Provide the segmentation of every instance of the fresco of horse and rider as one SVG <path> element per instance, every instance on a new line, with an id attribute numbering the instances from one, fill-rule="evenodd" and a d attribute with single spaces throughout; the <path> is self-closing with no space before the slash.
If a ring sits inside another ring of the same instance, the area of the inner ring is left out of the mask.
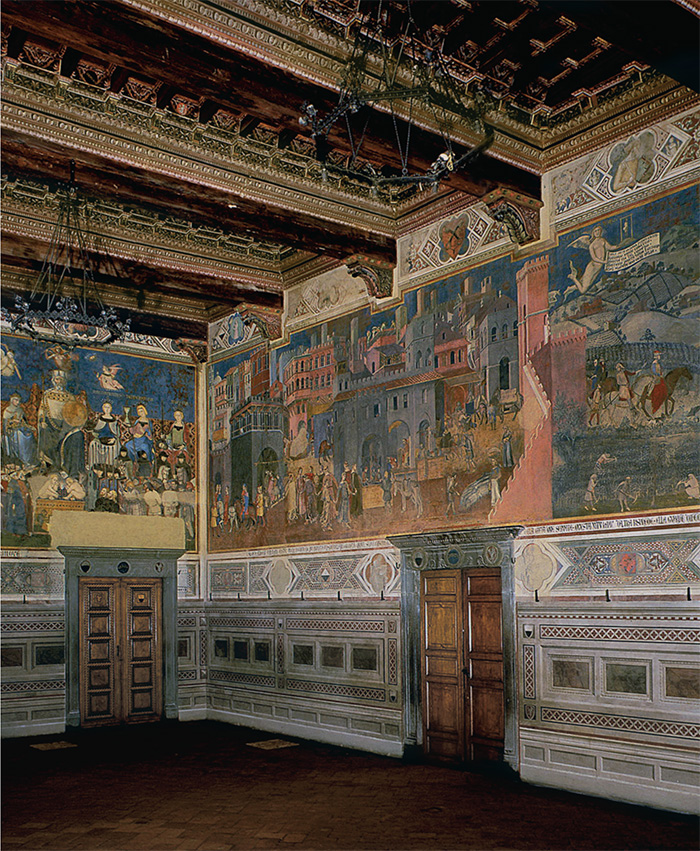
<path id="1" fill-rule="evenodd" d="M 558 246 L 550 258 L 550 324 L 553 335 L 577 328 L 586 328 L 586 407 L 576 407 L 554 400 L 553 471 L 553 516 L 566 517 L 681 507 L 699 503 L 700 343 L 700 297 L 698 233 L 698 187 L 692 187 L 559 236 Z"/>
<path id="2" fill-rule="evenodd" d="M 116 351 L 38 342 L 8 334 L 3 337 L 1 352 L 2 400 L 1 480 L 2 484 L 2 543 L 4 547 L 41 548 L 50 546 L 49 524 L 56 511 L 92 511 L 134 515 L 182 517 L 189 550 L 196 545 L 196 496 L 195 369 L 190 365 Z"/>

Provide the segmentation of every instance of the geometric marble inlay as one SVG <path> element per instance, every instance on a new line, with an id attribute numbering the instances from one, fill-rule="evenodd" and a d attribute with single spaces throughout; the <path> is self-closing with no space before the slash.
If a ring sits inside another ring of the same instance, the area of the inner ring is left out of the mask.
<path id="1" fill-rule="evenodd" d="M 613 730 L 682 738 L 697 739 L 700 734 L 700 723 L 688 723 L 674 722 L 657 719 L 650 719 L 612 715 L 597 712 L 569 710 L 546 707 L 541 707 L 541 720 L 554 723 L 559 723 L 602 728 Z"/>
<path id="2" fill-rule="evenodd" d="M 697 547 L 697 540 L 688 539 L 684 540 L 665 540 L 628 543 L 602 543 L 565 546 L 560 547 L 572 565 L 556 580 L 555 587 L 566 588 L 599 586 L 688 584 L 700 581 L 700 569 L 691 560 L 691 555 Z"/>
<path id="3" fill-rule="evenodd" d="M 535 656 L 535 647 L 532 645 L 523 645 L 523 697 L 526 699 L 536 699 Z"/>
<path id="4" fill-rule="evenodd" d="M 700 629 L 692 628 L 682 628 L 612 627 L 586 627 L 541 625 L 539 632 L 541 639 L 587 640 L 643 642 L 669 642 L 700 643 Z"/>

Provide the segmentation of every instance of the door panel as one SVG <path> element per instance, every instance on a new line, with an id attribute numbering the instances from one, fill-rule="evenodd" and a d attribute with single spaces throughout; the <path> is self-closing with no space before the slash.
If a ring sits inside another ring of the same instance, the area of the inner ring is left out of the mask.
<path id="1" fill-rule="evenodd" d="M 125 660 L 125 666 L 123 688 L 126 693 L 128 710 L 126 720 L 154 720 L 160 716 L 162 677 L 159 673 L 162 669 L 160 627 L 160 580 L 139 581 L 135 580 L 123 580 L 123 595 L 126 612 L 126 635 L 129 651 Z"/>
<path id="2" fill-rule="evenodd" d="M 80 697 L 81 723 L 87 727 L 125 722 L 156 720 L 162 714 L 162 642 L 161 611 L 162 591 L 161 580 L 109 579 L 89 580 L 81 577 L 79 585 L 80 625 Z"/>
<path id="3" fill-rule="evenodd" d="M 424 746 L 427 754 L 433 758 L 452 762 L 462 760 L 464 751 L 462 621 L 461 576 L 459 571 L 429 571 L 423 573 L 421 587 L 422 613 L 424 732 Z"/>
<path id="4" fill-rule="evenodd" d="M 449 762 L 502 759 L 504 731 L 503 662 L 501 578 L 499 569 L 481 568 L 467 571 L 424 571 L 421 576 L 421 634 L 423 654 L 423 697 L 424 749 L 428 757 Z"/>
<path id="5" fill-rule="evenodd" d="M 467 758 L 471 760 L 501 760 L 503 751 L 504 721 L 501 578 L 499 569 L 482 569 L 465 574 L 464 589 L 464 607 L 467 620 L 466 636 L 467 640 L 466 657 L 468 720 L 468 737 Z"/>
<path id="6" fill-rule="evenodd" d="M 80 609 L 80 678 L 81 682 L 80 697 L 81 718 L 86 725 L 112 724 L 118 722 L 119 712 L 116 683 L 116 616 L 118 601 L 118 580 L 92 580 L 82 579 L 80 585 L 79 603 Z"/>

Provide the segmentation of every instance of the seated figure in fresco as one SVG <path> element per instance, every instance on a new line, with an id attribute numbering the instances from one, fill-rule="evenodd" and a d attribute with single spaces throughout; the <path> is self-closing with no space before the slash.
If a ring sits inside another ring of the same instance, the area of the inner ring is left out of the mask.
<path id="1" fill-rule="evenodd" d="M 38 450 L 39 460 L 44 469 L 64 470 L 75 477 L 85 471 L 85 438 L 83 429 L 88 417 L 88 410 L 84 393 L 75 395 L 67 390 L 68 373 L 62 369 L 53 369 L 51 373 L 51 386 L 43 393 L 38 414 Z"/>
<path id="2" fill-rule="evenodd" d="M 136 408 L 137 417 L 131 426 L 130 431 L 132 438 L 124 443 L 133 462 L 139 460 L 139 453 L 144 453 L 149 462 L 153 460 L 152 446 L 153 442 L 153 433 L 150 419 L 145 405 L 139 404 Z"/>
<path id="3" fill-rule="evenodd" d="M 92 469 L 97 466 L 115 465 L 120 452 L 118 418 L 112 414 L 112 406 L 110 402 L 105 401 L 92 429 L 92 439 L 88 448 L 88 467 Z"/>
<path id="4" fill-rule="evenodd" d="M 173 413 L 174 422 L 167 434 L 167 443 L 168 447 L 176 452 L 183 450 L 188 452 L 188 441 L 190 438 L 190 426 L 184 420 L 184 412 L 180 409 L 176 409 Z"/>

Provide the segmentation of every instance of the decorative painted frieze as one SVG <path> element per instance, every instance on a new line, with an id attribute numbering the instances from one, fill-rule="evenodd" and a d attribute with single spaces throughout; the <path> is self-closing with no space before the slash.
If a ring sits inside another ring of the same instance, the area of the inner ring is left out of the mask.
<path id="1" fill-rule="evenodd" d="M 354 546 L 347 552 L 322 548 L 308 548 L 317 551 L 306 554 L 293 547 L 268 551 L 254 558 L 232 559 L 218 556 L 209 560 L 212 599 L 246 599 L 250 598 L 293 599 L 388 599 L 400 595 L 400 581 L 398 560 L 395 551 L 376 543 L 359 548 Z"/>
<path id="2" fill-rule="evenodd" d="M 554 169 L 545 176 L 543 189 L 545 196 L 551 199 L 553 219 L 559 229 L 625 205 L 641 202 L 664 187 L 670 188 L 697 179 L 700 162 L 700 111 L 697 107 L 681 115 L 642 130 Z"/>

